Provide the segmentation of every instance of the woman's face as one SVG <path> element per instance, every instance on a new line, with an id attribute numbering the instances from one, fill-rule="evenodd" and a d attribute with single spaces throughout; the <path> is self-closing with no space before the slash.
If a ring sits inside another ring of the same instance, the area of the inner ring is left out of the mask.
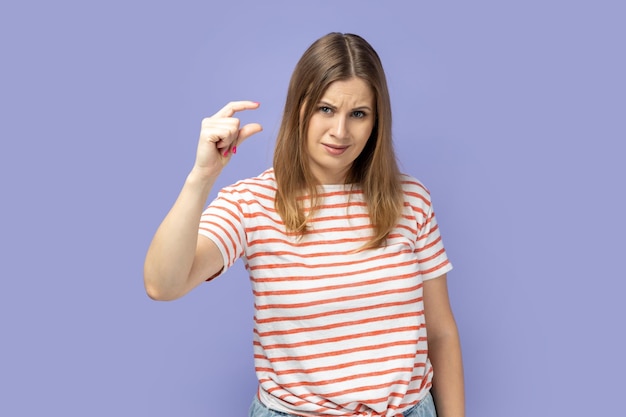
<path id="1" fill-rule="evenodd" d="M 310 169 L 320 184 L 343 184 L 351 165 L 360 154 L 365 146 L 371 134 L 376 116 L 375 101 L 374 93 L 368 83 L 358 77 L 354 77 L 344 81 L 336 81 L 330 84 L 318 103 L 312 103 L 315 107 L 308 127 L 306 141 L 306 148 Z"/>

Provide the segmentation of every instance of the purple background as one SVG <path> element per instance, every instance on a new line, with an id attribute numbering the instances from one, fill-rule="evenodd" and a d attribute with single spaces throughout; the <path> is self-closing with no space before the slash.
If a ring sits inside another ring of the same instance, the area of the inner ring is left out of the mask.
<path id="1" fill-rule="evenodd" d="M 219 187 L 260 172 L 270 164 L 288 80 L 297 59 L 313 40 L 330 31 L 355 32 L 367 38 L 380 53 L 389 78 L 394 112 L 394 135 L 403 169 L 421 179 L 431 189 L 444 238 L 455 269 L 449 275 L 450 291 L 462 338 L 466 372 L 468 416 L 494 417 L 620 415 L 624 387 L 624 271 L 618 263 L 625 253 L 624 144 L 626 137 L 625 7 L 621 1 L 470 1 L 410 2 L 185 1 L 169 2 L 133 1 L 84 2 L 4 1 L 0 7 L 0 181 L 2 201 L 0 221 L 0 416 L 244 416 L 256 388 L 251 355 L 251 297 L 248 278 L 240 261 L 227 275 L 172 303 L 149 301 L 142 286 L 142 264 L 151 236 L 174 200 L 193 161 L 200 121 L 233 99 L 260 100 L 262 108 L 241 117 L 262 123 L 266 130 L 244 144 L 221 177 Z"/>

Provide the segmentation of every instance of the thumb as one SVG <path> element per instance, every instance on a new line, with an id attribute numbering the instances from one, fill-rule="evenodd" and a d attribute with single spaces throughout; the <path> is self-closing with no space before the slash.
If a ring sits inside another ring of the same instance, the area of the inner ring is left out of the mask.
<path id="1" fill-rule="evenodd" d="M 239 133 L 237 139 L 237 147 L 244 141 L 251 136 L 262 131 L 263 129 L 261 125 L 257 123 L 251 123 L 244 125 L 241 129 L 240 127 Z"/>

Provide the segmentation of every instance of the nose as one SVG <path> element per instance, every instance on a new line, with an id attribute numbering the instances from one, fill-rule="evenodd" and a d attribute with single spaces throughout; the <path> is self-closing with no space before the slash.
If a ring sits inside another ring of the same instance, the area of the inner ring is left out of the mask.
<path id="1" fill-rule="evenodd" d="M 341 116 L 336 116 L 333 121 L 333 125 L 331 131 L 331 135 L 337 139 L 342 140 L 348 138 L 348 122 L 345 117 Z"/>

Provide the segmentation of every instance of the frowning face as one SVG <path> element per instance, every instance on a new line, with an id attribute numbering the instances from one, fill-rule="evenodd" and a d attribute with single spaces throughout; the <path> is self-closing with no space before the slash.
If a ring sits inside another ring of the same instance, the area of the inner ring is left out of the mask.
<path id="1" fill-rule="evenodd" d="M 368 83 L 360 78 L 355 77 L 344 81 L 336 81 L 330 84 L 318 103 L 314 103 L 315 108 L 307 129 L 306 147 L 310 169 L 320 184 L 343 184 L 352 164 L 363 150 L 372 132 L 376 116 L 375 101 L 375 95 Z"/>

